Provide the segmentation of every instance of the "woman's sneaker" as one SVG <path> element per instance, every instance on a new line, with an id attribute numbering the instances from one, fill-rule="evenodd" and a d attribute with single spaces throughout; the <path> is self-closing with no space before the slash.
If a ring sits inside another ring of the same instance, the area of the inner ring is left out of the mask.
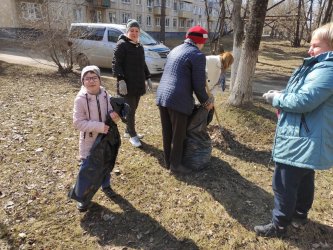
<path id="1" fill-rule="evenodd" d="M 307 213 L 303 213 L 296 211 L 295 211 L 292 218 L 292 222 L 291 224 L 296 228 L 298 228 L 305 225 L 308 222 Z"/>
<path id="2" fill-rule="evenodd" d="M 129 133 L 125 132 L 123 136 L 125 138 L 130 138 L 130 137 Z M 137 134 L 138 139 L 143 139 L 144 135 L 141 134 Z"/>
<path id="3" fill-rule="evenodd" d="M 78 202 L 77 205 L 77 209 L 81 212 L 86 212 L 88 209 L 90 205 L 90 201 L 86 201 L 88 202 Z"/>
<path id="4" fill-rule="evenodd" d="M 270 223 L 266 225 L 262 225 L 256 226 L 255 225 L 254 230 L 258 236 L 269 237 L 275 237 L 282 238 L 286 233 L 286 228 L 284 227 L 280 227 L 276 226 L 272 223 Z"/>
<path id="5" fill-rule="evenodd" d="M 142 145 L 138 137 L 136 135 L 135 137 L 131 137 L 129 140 L 131 144 L 135 147 L 141 147 Z"/>

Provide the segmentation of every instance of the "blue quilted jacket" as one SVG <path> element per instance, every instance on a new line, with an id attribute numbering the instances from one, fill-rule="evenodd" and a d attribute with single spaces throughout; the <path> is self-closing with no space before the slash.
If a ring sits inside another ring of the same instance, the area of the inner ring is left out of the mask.
<path id="1" fill-rule="evenodd" d="M 327 169 L 333 166 L 333 52 L 326 52 L 315 57 L 305 58 L 302 66 L 297 69 L 291 77 L 286 88 L 280 96 L 275 96 L 273 100 L 273 106 L 281 110 L 277 125 L 274 145 L 273 150 L 273 157 L 274 161 L 298 167 L 314 169 Z"/>
<path id="2" fill-rule="evenodd" d="M 183 44 L 176 47 L 169 53 L 164 71 L 159 85 L 157 91 L 156 104 L 160 106 L 166 107 L 179 112 L 189 115 L 192 113 L 194 106 L 193 92 L 195 94 L 200 103 L 205 103 L 209 98 L 205 89 L 205 72 L 206 60 L 205 56 L 193 43 L 190 39 L 186 39 Z"/>

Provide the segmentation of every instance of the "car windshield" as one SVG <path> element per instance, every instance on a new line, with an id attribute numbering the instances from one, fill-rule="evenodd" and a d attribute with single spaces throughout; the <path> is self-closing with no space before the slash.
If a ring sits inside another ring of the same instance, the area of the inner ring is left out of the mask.
<path id="1" fill-rule="evenodd" d="M 141 30 L 140 37 L 140 42 L 144 45 L 156 45 L 159 43 L 156 40 L 147 33 Z"/>

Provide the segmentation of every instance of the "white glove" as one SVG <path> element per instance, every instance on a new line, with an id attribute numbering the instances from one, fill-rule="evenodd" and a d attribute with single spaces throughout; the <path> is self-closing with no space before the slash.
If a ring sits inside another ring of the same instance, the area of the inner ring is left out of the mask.
<path id="1" fill-rule="evenodd" d="M 282 93 L 282 91 L 280 90 L 270 90 L 266 93 Z"/>
<path id="2" fill-rule="evenodd" d="M 149 77 L 147 80 L 147 89 L 148 91 L 152 91 L 153 88 L 151 79 Z"/>
<path id="3" fill-rule="evenodd" d="M 273 99 L 275 96 L 279 96 L 281 93 L 278 91 L 271 90 L 269 91 L 268 92 L 263 94 L 263 98 L 267 101 L 265 102 L 272 104 L 273 100 Z"/>
<path id="4" fill-rule="evenodd" d="M 120 80 L 118 83 L 118 88 L 119 94 L 123 95 L 127 95 L 128 91 L 127 93 L 127 86 L 125 81 L 124 80 Z"/>

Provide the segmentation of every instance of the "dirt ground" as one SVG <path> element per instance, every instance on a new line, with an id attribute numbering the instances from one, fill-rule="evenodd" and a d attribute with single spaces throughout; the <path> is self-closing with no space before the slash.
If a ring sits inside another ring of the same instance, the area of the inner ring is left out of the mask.
<path id="1" fill-rule="evenodd" d="M 0 90 L 1 123 L 0 138 L 0 249 L 154 249 L 159 250 L 188 249 L 333 249 L 333 192 L 331 186 L 333 179 L 333 170 L 318 172 L 316 176 L 316 197 L 306 225 L 295 224 L 289 228 L 286 239 L 268 239 L 255 236 L 252 226 L 269 222 L 273 201 L 271 182 L 273 167 L 270 156 L 276 120 L 275 110 L 260 100 L 255 100 L 253 106 L 237 108 L 227 106 L 228 91 L 216 95 L 216 108 L 223 127 L 222 134 L 215 118 L 208 128 L 213 144 L 211 163 L 206 170 L 186 176 L 173 175 L 163 167 L 163 156 L 160 124 L 158 110 L 154 102 L 155 92 L 148 93 L 141 99 L 137 117 L 137 130 L 145 135 L 142 149 L 134 149 L 124 137 L 112 176 L 112 186 L 118 196 L 110 200 L 99 190 L 94 197 L 92 206 L 87 213 L 78 213 L 74 201 L 67 199 L 67 192 L 74 183 L 78 170 L 78 133 L 72 126 L 72 116 L 73 100 L 80 87 L 77 74 L 62 78 L 52 70 L 0 62 L 1 85 Z M 301 61 L 305 48 L 296 49 L 288 47 L 286 42 L 268 41 L 262 45 L 256 74 L 271 83 L 273 77 L 278 81 L 287 77 Z M 115 94 L 115 80 L 107 76 L 102 82 L 111 94 Z M 119 124 L 120 135 L 124 130 L 124 124 Z"/>

